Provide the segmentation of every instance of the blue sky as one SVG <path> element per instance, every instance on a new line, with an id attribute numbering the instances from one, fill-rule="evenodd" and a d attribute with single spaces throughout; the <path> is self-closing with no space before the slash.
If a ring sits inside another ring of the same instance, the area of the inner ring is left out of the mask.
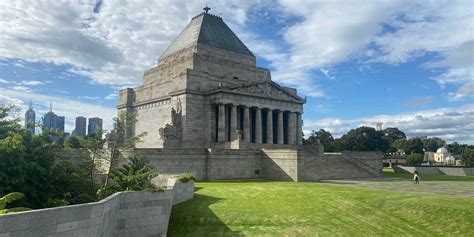
<path id="1" fill-rule="evenodd" d="M 300 95 L 308 97 L 304 115 L 304 132 L 323 128 L 330 131 L 337 137 L 351 129 L 360 126 L 372 126 L 375 121 L 382 121 L 385 127 L 394 126 L 404 130 L 410 136 L 438 136 L 447 140 L 474 144 L 474 7 L 471 1 L 303 1 L 291 0 L 269 1 L 207 1 L 213 14 L 220 15 L 256 56 L 258 65 L 272 70 L 272 79 L 284 85 L 297 88 Z M 103 117 L 106 130 L 111 128 L 111 118 L 115 116 L 116 92 L 121 88 L 140 85 L 143 71 L 153 66 L 160 55 L 194 15 L 200 12 L 206 1 L 182 1 L 105 2 L 89 1 L 49 2 L 9 1 L 0 2 L 0 98 L 1 103 L 16 103 L 25 109 L 30 99 L 40 117 L 52 101 L 55 113 L 66 116 L 66 131 L 73 130 L 75 116 Z"/>

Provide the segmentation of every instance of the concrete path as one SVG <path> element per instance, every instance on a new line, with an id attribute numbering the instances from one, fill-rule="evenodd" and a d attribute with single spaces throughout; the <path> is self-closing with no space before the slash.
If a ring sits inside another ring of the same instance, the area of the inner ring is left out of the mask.
<path id="1" fill-rule="evenodd" d="M 431 194 L 452 195 L 470 197 L 474 197 L 474 182 L 464 181 L 421 181 L 420 184 L 414 184 L 412 180 L 393 178 L 379 178 L 375 179 L 368 179 L 336 180 L 330 180 L 322 181 L 322 183 L 352 186 L 369 188 L 374 189 L 378 189 L 398 191 Z"/>

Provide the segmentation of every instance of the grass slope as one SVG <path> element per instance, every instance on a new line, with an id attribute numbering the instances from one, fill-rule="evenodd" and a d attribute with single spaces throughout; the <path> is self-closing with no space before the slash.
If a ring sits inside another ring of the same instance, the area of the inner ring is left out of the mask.
<path id="1" fill-rule="evenodd" d="M 437 195 L 426 195 L 334 185 L 311 183 L 279 182 L 201 182 L 196 184 L 197 188 L 194 199 L 177 205 L 173 207 L 168 234 L 170 236 L 298 236 L 411 236 L 472 236 L 474 228 L 474 198 Z"/>

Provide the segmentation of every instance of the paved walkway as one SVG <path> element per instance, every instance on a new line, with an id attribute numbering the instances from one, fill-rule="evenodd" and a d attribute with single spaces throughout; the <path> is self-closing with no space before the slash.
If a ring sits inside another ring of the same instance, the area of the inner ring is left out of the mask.
<path id="1" fill-rule="evenodd" d="M 376 189 L 380 189 L 398 191 L 411 192 L 429 194 L 456 195 L 459 196 L 474 197 L 474 182 L 464 181 L 421 181 L 420 184 L 414 184 L 412 180 L 393 178 L 379 178 L 375 179 L 367 179 L 339 180 L 327 180 L 322 182 L 325 183 L 362 187 Z"/>

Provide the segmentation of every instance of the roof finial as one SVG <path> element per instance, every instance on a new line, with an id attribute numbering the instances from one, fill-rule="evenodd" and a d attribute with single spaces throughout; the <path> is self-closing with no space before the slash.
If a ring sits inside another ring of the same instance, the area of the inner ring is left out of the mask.
<path id="1" fill-rule="evenodd" d="M 206 15 L 210 9 L 211 10 L 211 8 L 209 8 L 207 4 L 206 3 L 206 7 L 202 9 L 205 11 Z"/>

